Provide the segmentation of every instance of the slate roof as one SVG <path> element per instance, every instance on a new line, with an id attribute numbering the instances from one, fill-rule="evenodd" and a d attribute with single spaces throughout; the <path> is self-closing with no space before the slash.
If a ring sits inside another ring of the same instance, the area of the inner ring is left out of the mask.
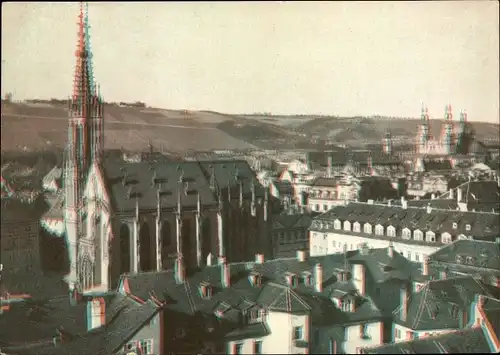
<path id="1" fill-rule="evenodd" d="M 430 207 L 435 209 L 450 210 L 457 210 L 459 206 L 456 199 L 440 198 L 436 198 L 434 199 L 425 199 L 415 200 L 417 199 L 407 201 L 407 205 L 411 207 L 423 208 Z M 395 200 L 390 202 L 396 206 L 401 206 L 401 200 Z"/>
<path id="2" fill-rule="evenodd" d="M 353 323 L 381 318 L 382 314 L 370 298 L 358 296 L 351 279 L 347 281 L 339 281 L 339 272 L 344 268 L 349 257 L 357 253 L 356 251 L 345 254 L 337 254 L 318 257 L 308 257 L 303 263 L 296 258 L 287 258 L 272 260 L 262 263 L 230 263 L 231 287 L 224 288 L 221 281 L 221 265 L 209 266 L 193 272 L 185 283 L 177 284 L 173 270 L 124 275 L 121 282 L 127 282 L 130 293 L 140 298 L 147 297 L 151 291 L 160 300 L 167 300 L 166 308 L 176 312 L 192 316 L 199 312 L 207 316 L 213 315 L 215 310 L 222 303 L 226 304 L 228 309 L 235 312 L 226 311 L 221 319 L 233 324 L 237 327 L 245 309 L 255 306 L 281 312 L 301 313 L 306 312 L 312 315 L 313 323 L 317 325 Z M 341 297 L 350 296 L 358 302 L 356 311 L 352 313 L 343 312 L 335 307 L 330 298 L 334 296 Z M 314 265 L 321 263 L 323 270 L 323 291 L 317 292 L 312 285 L 305 284 L 304 275 L 314 275 Z M 213 294 L 210 299 L 203 298 L 198 290 L 203 282 L 211 284 Z M 262 286 L 253 286 L 249 280 L 249 276 L 252 271 L 262 276 Z M 289 286 L 285 278 L 289 272 L 297 276 L 300 281 L 296 287 Z"/>
<path id="3" fill-rule="evenodd" d="M 331 178 L 319 177 L 315 179 L 314 179 L 312 183 L 312 186 L 317 187 L 336 187 L 339 181 L 335 178 Z"/>
<path id="4" fill-rule="evenodd" d="M 471 202 L 496 203 L 500 203 L 500 188 L 497 182 L 493 181 L 471 181 L 462 186 L 463 192 L 463 197 L 466 202 Z"/>
<path id="5" fill-rule="evenodd" d="M 112 310 L 106 312 L 106 325 L 88 332 L 82 332 L 78 334 L 72 334 L 68 340 L 64 341 L 56 346 L 47 345 L 41 348 L 37 348 L 16 353 L 20 355 L 60 355 L 102 355 L 113 354 L 120 350 L 142 327 L 150 322 L 153 317 L 160 311 L 160 307 L 156 303 L 151 300 L 147 300 L 144 304 L 137 302 L 126 296 L 120 295 L 114 295 L 108 302 Z"/>
<path id="6" fill-rule="evenodd" d="M 299 213 L 290 214 L 285 212 L 280 214 L 274 215 L 272 216 L 273 224 L 273 231 L 277 231 L 286 229 L 301 228 L 305 229 L 309 228 L 312 220 L 312 215 Z"/>
<path id="7" fill-rule="evenodd" d="M 496 276 L 500 276 L 500 246 L 497 242 L 492 242 L 476 240 L 457 240 L 451 244 L 443 247 L 429 256 L 429 262 L 431 267 L 445 267 L 449 270 L 465 273 L 473 272 L 474 273 L 489 273 Z"/>
<path id="8" fill-rule="evenodd" d="M 235 194 L 239 193 L 239 180 L 243 185 L 243 193 L 245 197 L 251 194 L 251 186 L 254 181 L 256 192 L 256 197 L 264 196 L 264 191 L 247 162 L 243 160 L 225 161 L 220 160 L 209 162 L 170 162 L 155 160 L 127 163 L 109 158 L 103 165 L 106 183 L 113 202 L 117 210 L 125 212 L 134 211 L 137 199 L 140 210 L 155 210 L 157 205 L 157 190 L 160 190 L 162 208 L 176 208 L 179 190 L 181 194 L 181 202 L 183 207 L 196 208 L 198 193 L 203 206 L 215 206 L 217 202 L 216 191 L 225 190 L 230 186 Z M 214 181 L 216 190 L 211 190 L 211 181 Z"/>
<path id="9" fill-rule="evenodd" d="M 471 276 L 467 276 L 438 280 L 428 281 L 419 291 L 412 294 L 408 302 L 408 308 L 406 320 L 401 319 L 401 307 L 399 307 L 395 313 L 394 321 L 399 324 L 411 329 L 421 331 L 439 329 L 451 329 L 462 328 L 467 325 L 462 323 L 461 311 L 467 312 L 468 316 L 467 319 L 471 319 L 471 305 L 477 295 L 483 295 L 495 298 L 499 296 L 499 289 L 485 284 L 481 281 Z"/>
<path id="10" fill-rule="evenodd" d="M 491 298 L 485 297 L 483 302 L 482 308 L 484 312 L 496 335 L 500 338 L 500 300 Z"/>
<path id="11" fill-rule="evenodd" d="M 67 295 L 43 300 L 31 300 L 11 305 L 9 311 L 4 313 L 0 318 L 0 343 L 12 345 L 41 341 L 42 340 L 51 340 L 56 334 L 56 328 L 62 328 L 71 333 L 77 333 L 86 331 L 86 305 L 82 303 L 72 306 Z"/>
<path id="12" fill-rule="evenodd" d="M 451 353 L 461 354 L 484 353 L 492 353 L 488 341 L 480 327 L 476 327 L 452 332 L 429 337 L 421 338 L 415 340 L 409 341 L 386 344 L 373 348 L 366 348 L 362 349 L 362 354 L 428 354 Z"/>
<path id="13" fill-rule="evenodd" d="M 310 229 L 319 231 L 325 229 L 333 229 L 333 223 L 337 218 L 341 221 L 359 222 L 360 224 L 369 223 L 373 226 L 380 223 L 385 227 L 392 225 L 396 228 L 398 241 L 402 229 L 407 228 L 411 230 L 432 231 L 438 237 L 440 233 L 448 232 L 453 237 L 463 234 L 467 236 L 472 236 L 476 239 L 493 240 L 500 234 L 500 222 L 499 215 L 494 213 L 480 213 L 433 209 L 428 213 L 420 208 L 411 207 L 405 208 L 380 204 L 375 204 L 352 202 L 348 204 L 336 206 L 314 219 Z M 373 238 L 396 240 L 392 237 L 369 235 L 362 232 L 358 233 L 342 231 L 343 234 L 360 235 Z M 453 223 L 457 223 L 457 227 L 453 229 Z M 465 229 L 470 225 L 470 230 Z M 420 242 L 411 240 L 415 243 Z"/>

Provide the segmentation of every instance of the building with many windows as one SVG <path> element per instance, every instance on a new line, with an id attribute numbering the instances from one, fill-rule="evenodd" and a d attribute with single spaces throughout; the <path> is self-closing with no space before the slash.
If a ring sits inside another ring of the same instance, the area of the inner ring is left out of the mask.
<path id="1" fill-rule="evenodd" d="M 341 206 L 337 206 L 313 219 L 310 229 L 310 251 L 313 256 L 335 253 L 344 250 L 356 250 L 358 246 L 366 243 L 371 248 L 387 247 L 390 243 L 399 252 L 411 260 L 421 262 L 429 255 L 443 246 L 456 240 L 469 239 L 473 240 L 494 241 L 500 234 L 500 219 L 498 214 L 492 213 L 473 212 L 433 209 L 432 207 L 422 208 L 409 207 L 404 199 L 401 206 L 387 205 L 368 203 L 350 203 Z"/>
<path id="2" fill-rule="evenodd" d="M 191 353 L 266 354 L 283 353 L 290 354 L 325 353 L 329 349 L 335 353 L 353 353 L 358 347 L 379 345 L 390 339 L 391 310 L 381 310 L 378 304 L 367 294 L 367 281 L 377 277 L 381 271 L 374 252 L 365 249 L 344 253 L 309 258 L 306 252 L 300 250 L 295 257 L 278 259 L 266 261 L 262 255 L 257 255 L 253 263 L 228 263 L 223 259 L 195 272 L 185 273 L 179 269 L 165 271 L 123 275 L 118 291 L 141 301 L 153 294 L 164 305 L 164 347 L 175 353 Z M 386 273 L 387 288 L 399 284 L 399 271 Z M 405 258 L 397 256 L 398 265 L 404 270 L 411 266 Z"/>
<path id="3" fill-rule="evenodd" d="M 274 258 L 283 258 L 295 256 L 297 251 L 302 250 L 308 250 L 309 246 L 309 229 L 313 216 L 313 215 L 291 210 L 272 216 L 273 223 L 272 227 L 273 249 Z"/>

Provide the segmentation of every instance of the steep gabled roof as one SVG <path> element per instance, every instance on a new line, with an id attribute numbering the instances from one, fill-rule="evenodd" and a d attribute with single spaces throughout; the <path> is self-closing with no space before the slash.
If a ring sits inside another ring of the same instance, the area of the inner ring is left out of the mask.
<path id="1" fill-rule="evenodd" d="M 471 305 L 477 295 L 483 295 L 491 297 L 498 297 L 499 290 L 492 286 L 487 285 L 480 281 L 470 276 L 450 278 L 451 279 L 429 281 L 418 292 L 413 293 L 409 302 L 406 320 L 401 320 L 401 308 L 398 309 L 395 316 L 395 322 L 411 329 L 421 331 L 439 329 L 452 329 L 461 328 L 466 325 L 461 323 L 463 319 L 460 312 L 467 312 L 469 320 L 471 315 Z"/>
<path id="2" fill-rule="evenodd" d="M 477 327 L 445 333 L 430 337 L 420 338 L 415 340 L 399 342 L 387 344 L 372 348 L 366 348 L 362 349 L 362 354 L 433 354 L 446 353 L 465 354 L 490 353 L 491 351 L 488 341 L 482 329 Z"/>

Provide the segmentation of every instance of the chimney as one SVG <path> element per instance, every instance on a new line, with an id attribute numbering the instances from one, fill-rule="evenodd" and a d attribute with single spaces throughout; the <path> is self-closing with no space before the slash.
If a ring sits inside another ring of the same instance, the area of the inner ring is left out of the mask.
<path id="1" fill-rule="evenodd" d="M 225 257 L 221 257 L 222 261 L 221 266 L 221 278 L 222 286 L 225 288 L 229 288 L 230 286 L 230 266 L 227 262 L 226 258 Z"/>
<path id="2" fill-rule="evenodd" d="M 400 302 L 401 306 L 400 317 L 401 321 L 406 321 L 408 312 L 409 292 L 409 288 L 407 284 L 405 284 L 401 287 L 400 294 Z"/>
<path id="3" fill-rule="evenodd" d="M 462 189 L 463 188 L 459 187 L 457 189 L 457 202 L 462 202 Z"/>
<path id="4" fill-rule="evenodd" d="M 263 264 L 264 262 L 264 255 L 259 253 L 255 255 L 255 263 L 258 264 Z"/>
<path id="5" fill-rule="evenodd" d="M 422 275 L 425 276 L 429 276 L 429 258 L 427 257 L 425 257 L 422 266 Z"/>
<path id="6" fill-rule="evenodd" d="M 407 202 L 404 196 L 402 196 L 401 199 L 401 205 L 403 209 L 407 209 Z"/>
<path id="7" fill-rule="evenodd" d="M 77 305 L 80 301 L 82 297 L 81 296 L 81 295 L 76 287 L 75 285 L 71 290 L 70 288 L 70 304 L 73 306 Z"/>
<path id="8" fill-rule="evenodd" d="M 432 210 L 432 208 L 430 204 L 429 202 L 426 208 L 427 214 L 431 214 Z"/>
<path id="9" fill-rule="evenodd" d="M 449 189 L 449 197 L 450 199 L 454 199 L 454 189 Z"/>
<path id="10" fill-rule="evenodd" d="M 353 276 L 355 284 L 358 291 L 361 296 L 365 296 L 366 285 L 365 272 L 365 265 L 361 264 L 354 264 L 353 267 Z"/>
<path id="11" fill-rule="evenodd" d="M 431 195 L 431 200 L 433 200 L 437 197 L 436 196 L 433 192 Z"/>
<path id="12" fill-rule="evenodd" d="M 389 242 L 388 251 L 388 255 L 391 259 L 394 255 L 394 249 L 392 241 Z"/>
<path id="13" fill-rule="evenodd" d="M 297 253 L 297 260 L 300 262 L 304 262 L 306 259 L 306 251 L 302 250 L 298 250 Z"/>
<path id="14" fill-rule="evenodd" d="M 106 306 L 105 300 L 101 297 L 95 297 L 87 302 L 87 310 L 88 308 L 87 315 L 91 316 L 87 321 L 88 327 L 88 331 L 98 328 L 105 325 L 105 304 Z"/>
<path id="15" fill-rule="evenodd" d="M 175 266 L 175 277 L 177 282 L 179 283 L 183 283 L 185 280 L 185 271 L 183 259 L 181 254 L 177 258 Z"/>
<path id="16" fill-rule="evenodd" d="M 387 203 L 388 206 L 392 206 L 392 201 L 390 198 Z"/>
<path id="17" fill-rule="evenodd" d="M 327 177 L 330 178 L 332 177 L 332 172 L 333 160 L 331 155 L 329 155 L 327 159 Z"/>
<path id="18" fill-rule="evenodd" d="M 323 290 L 323 270 L 321 264 L 320 265 L 319 263 L 315 265 L 314 274 L 315 288 L 316 292 L 322 292 Z"/>
<path id="19" fill-rule="evenodd" d="M 210 252 L 207 256 L 206 263 L 207 266 L 211 266 L 216 265 L 216 261 L 215 256 L 211 253 Z"/>

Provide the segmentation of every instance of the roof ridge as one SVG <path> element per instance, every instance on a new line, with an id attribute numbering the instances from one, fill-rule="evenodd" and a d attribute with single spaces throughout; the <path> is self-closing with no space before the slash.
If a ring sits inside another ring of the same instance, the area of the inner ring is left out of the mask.
<path id="1" fill-rule="evenodd" d="M 417 313 L 414 321 L 412 327 L 414 329 L 417 327 L 425 308 L 426 304 L 429 287 L 428 283 L 426 283 L 423 288 L 423 293 L 419 307 L 417 310 Z"/>

